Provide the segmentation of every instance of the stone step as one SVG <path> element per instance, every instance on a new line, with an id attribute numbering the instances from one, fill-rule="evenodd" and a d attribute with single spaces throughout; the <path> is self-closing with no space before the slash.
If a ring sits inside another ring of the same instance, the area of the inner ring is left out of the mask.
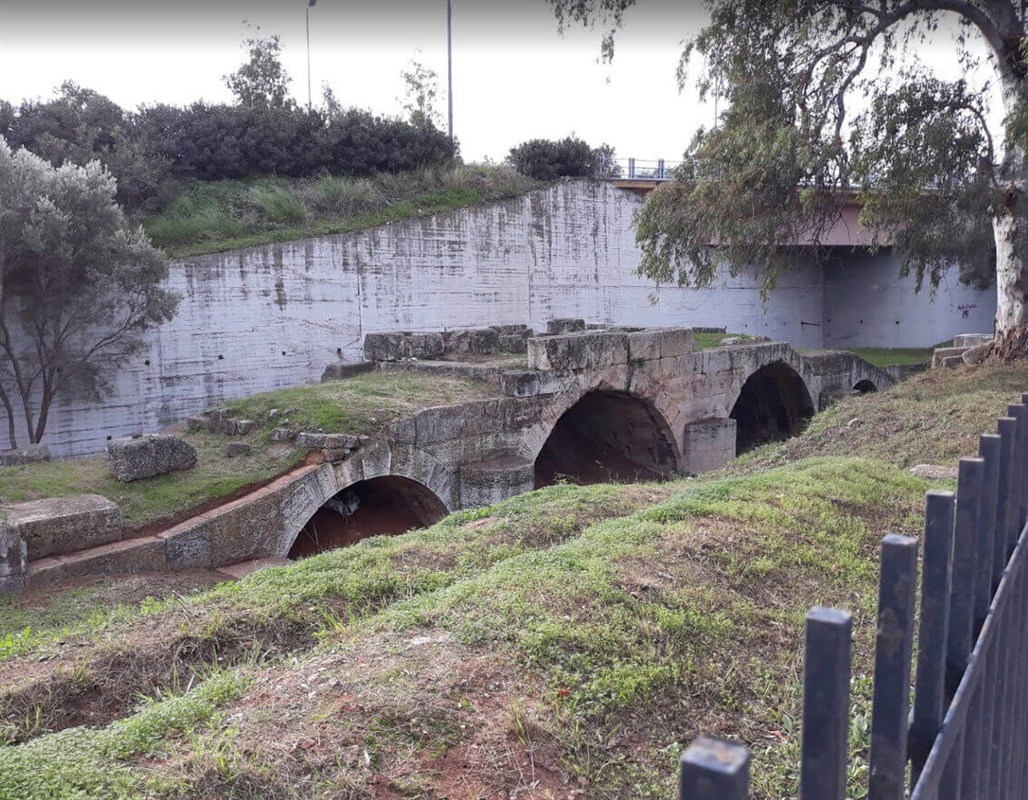
<path id="1" fill-rule="evenodd" d="M 115 541 L 120 538 L 120 510 L 114 502 L 100 495 L 82 494 L 9 504 L 1 507 L 5 517 L 3 524 L 12 534 L 19 537 L 25 542 L 29 560 L 33 561 L 54 555 L 64 554 Z"/>

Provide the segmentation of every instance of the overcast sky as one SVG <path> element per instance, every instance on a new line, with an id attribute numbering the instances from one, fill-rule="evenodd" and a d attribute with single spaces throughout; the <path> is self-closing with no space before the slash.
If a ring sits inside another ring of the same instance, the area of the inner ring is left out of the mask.
<path id="1" fill-rule="evenodd" d="M 713 123 L 714 108 L 700 106 L 691 87 L 679 94 L 675 74 L 683 41 L 701 28 L 705 18 L 698 0 L 646 0 L 628 11 L 612 65 L 598 61 L 601 31 L 577 28 L 560 37 L 550 5 L 544 0 L 453 0 L 454 128 L 467 161 L 501 160 L 512 146 L 531 138 L 560 138 L 574 132 L 594 146 L 604 142 L 614 145 L 620 158 L 678 159 L 696 127 Z M 307 101 L 307 54 L 305 34 L 306 0 L 138 0 L 134 2 L 71 0 L 0 0 L 0 98 L 17 103 L 26 98 L 46 98 L 67 78 L 106 95 L 126 109 L 157 102 L 182 105 L 200 99 L 217 102 L 232 100 L 222 79 L 244 61 L 243 38 L 280 34 L 283 60 L 296 101 Z M 400 73 L 414 57 L 439 74 L 437 109 L 446 125 L 446 0 L 320 0 L 309 10 L 311 70 L 315 105 L 327 84 L 345 106 L 357 106 L 382 114 L 399 114 L 403 88 Z"/>

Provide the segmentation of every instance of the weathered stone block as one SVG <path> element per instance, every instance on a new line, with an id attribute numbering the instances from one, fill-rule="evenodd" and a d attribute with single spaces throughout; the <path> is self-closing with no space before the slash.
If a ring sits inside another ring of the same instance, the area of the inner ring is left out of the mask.
<path id="1" fill-rule="evenodd" d="M 627 364 L 628 358 L 627 335 L 618 333 L 579 333 L 569 335 L 530 339 L 528 364 L 531 369 L 544 370 L 580 370 Z"/>
<path id="2" fill-rule="evenodd" d="M 442 334 L 438 332 L 430 333 L 416 333 L 407 335 L 403 340 L 401 346 L 401 358 L 430 359 L 437 359 L 442 357 L 444 353 L 444 346 Z"/>
<path id="3" fill-rule="evenodd" d="M 35 444 L 23 448 L 0 451 L 0 467 L 18 466 L 28 464 L 42 462 L 50 460 L 50 453 L 47 445 Z"/>
<path id="4" fill-rule="evenodd" d="M 416 434 L 416 443 L 421 445 L 460 439 L 463 433 L 464 420 L 462 408 L 458 406 L 442 406 L 426 409 L 415 416 Z"/>
<path id="5" fill-rule="evenodd" d="M 325 382 L 337 380 L 342 380 L 359 375 L 371 372 L 377 370 L 377 364 L 373 361 L 366 361 L 354 363 L 337 363 L 329 364 L 325 369 L 320 379 L 321 382 Z"/>
<path id="6" fill-rule="evenodd" d="M 702 351 L 702 373 L 710 374 L 730 370 L 732 366 L 731 358 L 728 351 L 719 349 Z"/>
<path id="7" fill-rule="evenodd" d="M 226 452 L 226 456 L 229 458 L 243 457 L 251 455 L 251 445 L 239 442 L 232 442 L 227 445 Z"/>
<path id="8" fill-rule="evenodd" d="M 513 454 L 499 454 L 489 459 L 461 466 L 460 478 L 461 505 L 466 508 L 486 506 L 532 489 L 534 485 L 535 471 L 534 463 Z"/>
<path id="9" fill-rule="evenodd" d="M 174 471 L 194 468 L 197 462 L 197 451 L 188 443 L 176 436 L 165 434 L 148 434 L 137 438 L 115 439 L 107 442 L 107 459 L 112 475 L 117 479 L 126 482 L 148 478 Z"/>
<path id="10" fill-rule="evenodd" d="M 691 353 L 693 349 L 693 333 L 691 329 L 679 328 L 666 328 L 639 331 L 628 335 L 629 357 L 632 362 L 656 360 L 663 358 L 677 358 Z"/>
<path id="11" fill-rule="evenodd" d="M 492 330 L 496 331 L 501 337 L 507 335 L 521 335 L 530 336 L 532 332 L 528 325 L 522 324 L 517 325 L 497 325 L 489 326 Z"/>
<path id="12" fill-rule="evenodd" d="M 438 332 L 421 333 L 389 332 L 387 333 L 370 333 L 365 335 L 364 350 L 365 359 L 369 361 L 384 362 L 413 358 L 420 359 L 437 359 L 443 356 L 444 350 L 443 335 Z"/>
<path id="13" fill-rule="evenodd" d="M 358 447 L 358 436 L 347 434 L 324 434 L 322 447 L 328 449 L 354 449 Z"/>
<path id="14" fill-rule="evenodd" d="M 946 356 L 942 361 L 942 367 L 949 369 L 956 368 L 962 366 L 964 363 L 962 355 Z"/>
<path id="15" fill-rule="evenodd" d="M 569 333 L 585 331 L 586 327 L 584 319 L 566 318 L 551 319 L 547 323 L 547 335 L 561 335 Z"/>
<path id="16" fill-rule="evenodd" d="M 728 418 L 716 418 L 697 421 L 687 424 L 684 429 L 683 446 L 685 472 L 689 474 L 697 474 L 719 468 L 736 456 L 736 420 Z"/>
<path id="17" fill-rule="evenodd" d="M 991 348 L 991 341 L 987 341 L 970 347 L 962 354 L 962 361 L 966 364 L 974 365 L 983 361 Z"/>
<path id="18" fill-rule="evenodd" d="M 364 342 L 364 356 L 367 361 L 394 361 L 402 358 L 401 344 L 404 337 L 404 333 L 394 332 L 366 334 Z"/>
<path id="19" fill-rule="evenodd" d="M 989 333 L 974 333 L 970 334 L 961 334 L 953 337 L 953 347 L 972 347 L 990 342 L 993 340 L 993 334 Z"/>
<path id="20" fill-rule="evenodd" d="M 111 542 L 120 538 L 120 512 L 117 505 L 105 497 L 87 494 L 52 498 L 13 504 L 5 507 L 5 526 L 25 543 L 29 559 L 34 561 L 47 556 L 65 554 Z"/>
<path id="21" fill-rule="evenodd" d="M 17 592 L 24 588 L 27 576 L 27 550 L 26 543 L 3 523 L 0 523 L 0 594 Z"/>
<path id="22" fill-rule="evenodd" d="M 526 329 L 523 333 L 505 334 L 499 336 L 499 343 L 498 347 L 500 352 L 516 354 L 526 353 L 528 347 L 527 343 L 532 332 Z"/>
<path id="23" fill-rule="evenodd" d="M 271 441 L 276 442 L 283 442 L 292 441 L 296 434 L 293 430 L 286 428 L 275 428 L 271 434 Z"/>
<path id="24" fill-rule="evenodd" d="M 298 447 L 305 447 L 316 450 L 326 448 L 326 443 L 327 435 L 323 433 L 307 432 L 301 432 L 295 437 L 295 442 Z"/>
<path id="25" fill-rule="evenodd" d="M 936 369 L 946 366 L 945 359 L 952 357 L 961 357 L 966 350 L 966 347 L 949 347 L 945 348 L 938 348 L 933 351 L 932 363 L 931 368 Z M 955 367 L 955 364 L 950 365 Z"/>
<path id="26" fill-rule="evenodd" d="M 458 354 L 477 354 L 482 355 L 495 353 L 499 350 L 500 336 L 496 330 L 490 328 L 455 331 L 450 333 L 446 342 L 446 350 Z"/>

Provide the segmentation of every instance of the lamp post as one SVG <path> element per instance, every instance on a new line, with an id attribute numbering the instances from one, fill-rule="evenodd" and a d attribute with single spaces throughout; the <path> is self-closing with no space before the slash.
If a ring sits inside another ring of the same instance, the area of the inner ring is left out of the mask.
<path id="1" fill-rule="evenodd" d="M 308 0 L 308 2 L 305 14 L 306 18 L 307 63 L 308 81 L 308 110 L 312 109 L 311 69 L 310 42 L 310 36 L 309 13 L 311 7 L 315 6 L 317 0 Z"/>
<path id="2" fill-rule="evenodd" d="M 451 142 L 453 141 L 453 96 L 452 73 L 452 13 L 451 0 L 447 0 L 447 46 L 448 68 L 448 131 Z"/>

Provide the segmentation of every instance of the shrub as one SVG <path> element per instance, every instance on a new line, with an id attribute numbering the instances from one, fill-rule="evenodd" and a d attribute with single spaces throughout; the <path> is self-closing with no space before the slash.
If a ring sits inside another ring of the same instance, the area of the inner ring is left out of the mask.
<path id="1" fill-rule="evenodd" d="M 519 172 L 537 180 L 553 180 L 564 177 L 584 177 L 597 175 L 598 171 L 606 173 L 613 162 L 614 150 L 607 144 L 593 150 L 586 142 L 573 135 L 559 141 L 539 139 L 530 140 L 512 148 L 506 160 Z"/>

